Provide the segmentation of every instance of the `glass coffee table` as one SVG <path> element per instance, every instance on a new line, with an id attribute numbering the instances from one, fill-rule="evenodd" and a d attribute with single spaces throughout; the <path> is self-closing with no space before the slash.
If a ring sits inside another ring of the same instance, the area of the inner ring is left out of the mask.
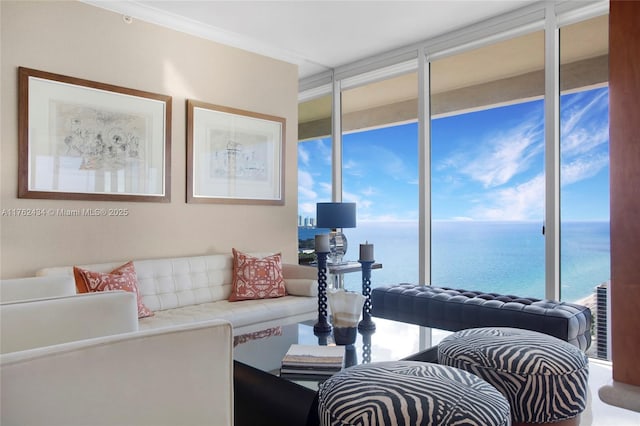
<path id="1" fill-rule="evenodd" d="M 313 345 L 334 345 L 333 335 L 319 336 L 315 335 L 313 329 L 314 321 L 278 326 L 235 337 L 234 348 L 234 359 L 250 366 L 275 375 L 279 375 L 282 360 L 287 351 L 292 344 Z M 419 326 L 384 319 L 374 318 L 377 329 L 373 332 L 357 332 L 356 343 L 345 347 L 345 368 L 357 364 L 406 359 L 421 353 L 424 349 L 419 347 Z M 286 375 L 282 377 L 315 389 L 323 379 L 315 376 L 310 377 L 290 376 Z"/>
<path id="2" fill-rule="evenodd" d="M 234 358 L 234 422 L 235 426 L 306 425 L 318 425 L 318 389 L 327 376 L 320 379 L 279 376 L 282 359 L 292 344 L 314 345 L 325 344 L 333 344 L 332 336 L 315 336 L 313 330 L 314 321 L 302 323 L 278 326 L 235 337 Z M 434 347 L 422 351 L 419 347 L 420 326 L 375 318 L 376 331 L 369 334 L 358 333 L 355 344 L 351 347 L 346 346 L 346 366 L 363 363 L 407 359 L 431 362 L 438 362 Z M 436 344 L 449 332 L 434 331 L 432 341 Z"/>

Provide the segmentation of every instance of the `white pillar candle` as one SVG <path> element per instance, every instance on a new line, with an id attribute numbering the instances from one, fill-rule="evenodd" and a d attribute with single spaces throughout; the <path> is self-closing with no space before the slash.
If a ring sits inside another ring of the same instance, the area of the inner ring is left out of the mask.
<path id="1" fill-rule="evenodd" d="M 316 235 L 315 236 L 315 251 L 318 252 L 330 252 L 329 238 L 329 234 L 318 234 Z"/>
<path id="2" fill-rule="evenodd" d="M 374 248 L 373 244 L 369 244 L 367 240 L 364 244 L 360 244 L 360 260 L 373 262 L 374 260 Z"/>

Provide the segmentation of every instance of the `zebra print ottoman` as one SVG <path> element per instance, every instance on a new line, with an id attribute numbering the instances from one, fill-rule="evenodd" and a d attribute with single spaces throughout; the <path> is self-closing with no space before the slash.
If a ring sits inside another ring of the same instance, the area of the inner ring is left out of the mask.
<path id="1" fill-rule="evenodd" d="M 321 426 L 344 426 L 349 425 L 372 426 L 409 426 L 464 425 L 475 426 L 510 425 L 510 414 L 508 402 L 494 387 L 470 373 L 454 368 L 433 364 L 414 361 L 394 361 L 358 365 L 348 368 L 333 376 L 320 385 L 318 396 L 318 408 Z"/>
<path id="2" fill-rule="evenodd" d="M 478 328 L 459 331 L 443 339 L 438 346 L 438 364 L 456 367 L 477 375 L 494 386 L 506 397 L 510 405 L 513 424 L 532 423 L 546 423 L 577 424 L 580 413 L 584 410 L 587 401 L 588 359 L 580 349 L 560 339 L 534 331 L 511 328 Z"/>

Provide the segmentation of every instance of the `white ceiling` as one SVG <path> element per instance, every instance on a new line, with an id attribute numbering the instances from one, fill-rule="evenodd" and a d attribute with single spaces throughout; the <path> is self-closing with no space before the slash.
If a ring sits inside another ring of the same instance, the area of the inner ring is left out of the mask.
<path id="1" fill-rule="evenodd" d="M 340 1 L 308 1 L 300 0 L 278 1 L 182 1 L 153 0 L 125 1 L 83 0 L 87 3 L 139 19 L 299 65 L 299 77 L 302 78 L 364 58 L 430 38 L 537 2 L 536 0 L 469 0 L 373 1 L 360 0 Z"/>

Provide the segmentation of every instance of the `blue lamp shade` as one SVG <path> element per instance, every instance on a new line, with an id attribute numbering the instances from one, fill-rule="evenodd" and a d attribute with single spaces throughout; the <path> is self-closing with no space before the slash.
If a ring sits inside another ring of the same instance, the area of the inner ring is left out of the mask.
<path id="1" fill-rule="evenodd" d="M 326 203 L 317 203 L 316 222 L 316 228 L 323 228 L 334 229 L 339 228 L 356 228 L 356 203 L 328 202 Z"/>

